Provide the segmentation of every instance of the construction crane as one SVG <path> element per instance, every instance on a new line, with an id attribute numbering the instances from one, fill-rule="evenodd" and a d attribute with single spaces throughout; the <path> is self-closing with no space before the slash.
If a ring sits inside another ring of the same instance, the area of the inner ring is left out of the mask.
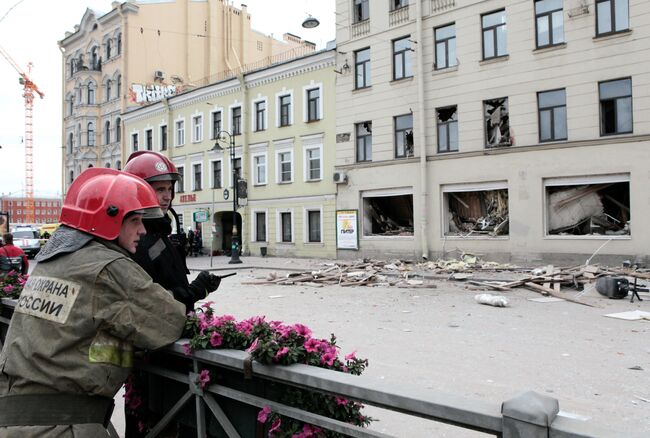
<path id="1" fill-rule="evenodd" d="M 34 195 L 33 188 L 33 107 L 34 93 L 38 94 L 41 99 L 44 97 L 44 93 L 40 91 L 36 85 L 29 77 L 33 65 L 30 61 L 27 66 L 28 73 L 25 73 L 6 51 L 0 45 L 0 53 L 19 74 L 19 82 L 23 87 L 23 93 L 25 112 L 25 134 L 24 138 L 25 150 L 25 195 L 26 201 L 25 210 L 26 214 L 25 218 L 25 222 L 30 223 L 35 223 Z"/>

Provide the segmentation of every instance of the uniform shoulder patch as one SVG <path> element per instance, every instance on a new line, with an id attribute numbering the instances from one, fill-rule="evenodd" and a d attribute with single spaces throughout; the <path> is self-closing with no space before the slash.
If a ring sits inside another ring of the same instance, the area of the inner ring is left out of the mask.
<path id="1" fill-rule="evenodd" d="M 79 294 L 81 286 L 77 283 L 53 277 L 31 276 L 26 282 L 15 307 L 15 312 L 21 313 L 44 319 L 62 324 L 66 322 L 72 308 Z"/>

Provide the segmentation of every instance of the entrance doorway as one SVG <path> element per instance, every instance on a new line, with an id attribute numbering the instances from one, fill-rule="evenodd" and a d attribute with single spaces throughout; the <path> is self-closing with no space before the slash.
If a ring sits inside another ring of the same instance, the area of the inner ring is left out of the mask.
<path id="1" fill-rule="evenodd" d="M 232 211 L 222 211 L 214 214 L 215 233 L 213 247 L 214 255 L 225 255 L 230 256 L 231 252 L 232 239 L 233 217 Z M 236 212 L 236 223 L 238 235 L 240 239 L 240 251 L 242 244 L 242 218 L 240 214 Z"/>

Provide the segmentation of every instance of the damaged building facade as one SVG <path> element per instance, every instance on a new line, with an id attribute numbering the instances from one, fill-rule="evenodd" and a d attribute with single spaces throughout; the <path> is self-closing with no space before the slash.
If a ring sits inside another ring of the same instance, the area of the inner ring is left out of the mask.
<path id="1" fill-rule="evenodd" d="M 601 247 L 599 255 L 642 259 L 647 258 L 650 229 L 643 224 L 650 213 L 650 169 L 650 3 L 638 0 L 522 0 L 504 1 L 436 0 L 381 2 L 337 0 L 337 13 L 343 26 L 337 26 L 337 153 L 335 175 L 337 186 L 337 210 L 357 212 L 358 246 L 352 249 L 338 246 L 338 258 L 357 258 L 361 256 L 437 257 L 459 249 L 515 262 L 567 259 L 584 260 Z"/>

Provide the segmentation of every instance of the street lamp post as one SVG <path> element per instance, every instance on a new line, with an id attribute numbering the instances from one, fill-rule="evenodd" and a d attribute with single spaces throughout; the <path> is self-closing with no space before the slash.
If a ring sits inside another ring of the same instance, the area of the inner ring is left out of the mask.
<path id="1" fill-rule="evenodd" d="M 228 264 L 235 264 L 242 263 L 242 261 L 239 257 L 240 247 L 236 217 L 237 219 L 237 197 L 238 175 L 235 168 L 235 140 L 233 136 L 229 131 L 221 130 L 216 135 L 216 141 L 213 149 L 220 150 L 224 149 L 219 144 L 219 140 L 224 140 L 223 136 L 228 136 L 228 149 L 230 157 L 233 185 L 233 217 L 231 249 L 231 258 Z"/>

